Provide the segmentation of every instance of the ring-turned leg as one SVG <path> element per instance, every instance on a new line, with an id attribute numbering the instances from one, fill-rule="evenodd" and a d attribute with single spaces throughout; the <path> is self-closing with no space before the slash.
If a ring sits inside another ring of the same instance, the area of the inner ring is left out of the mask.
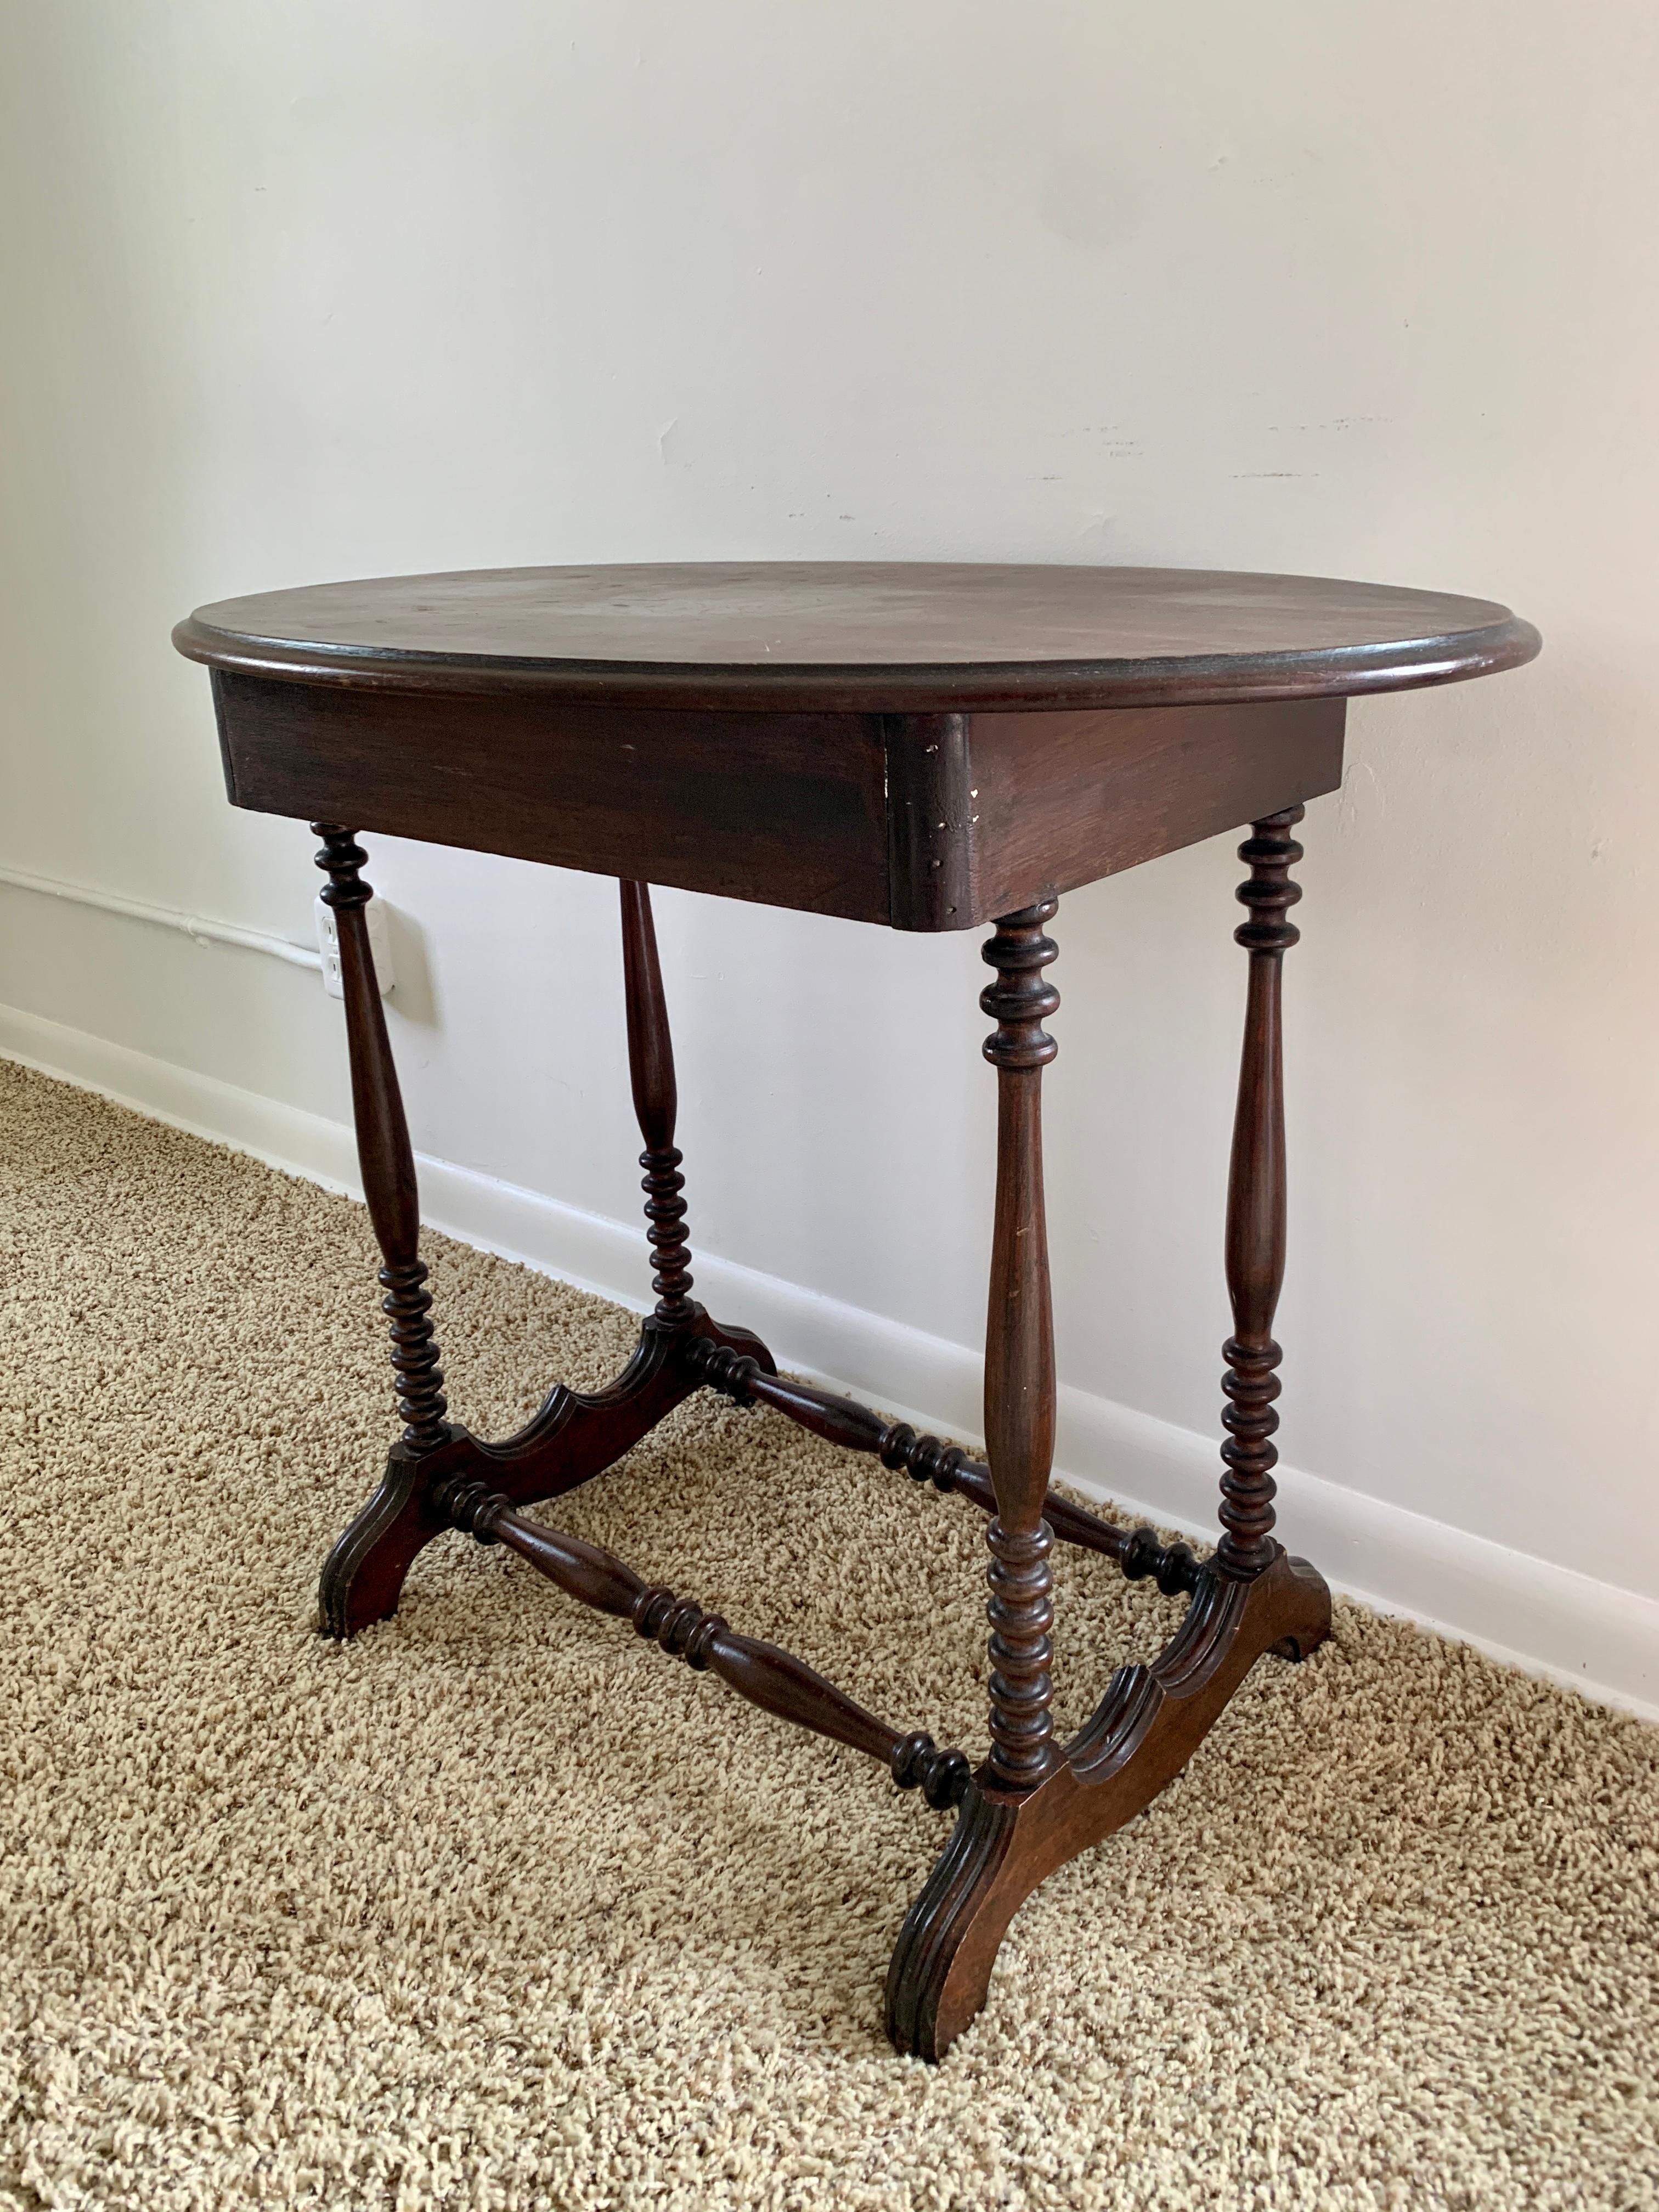
<path id="1" fill-rule="evenodd" d="M 384 1015 L 364 911 L 374 892 L 360 874 L 368 857 L 349 830 L 328 823 L 313 823 L 313 831 L 325 841 L 316 861 L 329 878 L 321 896 L 336 918 L 358 1154 L 367 1207 L 385 1261 L 380 1274 L 392 1336 L 392 1361 L 404 1427 L 379 1492 L 332 1550 L 323 1572 L 319 1606 L 324 1626 L 341 1635 L 393 1611 L 410 1565 L 420 1549 L 445 1526 L 427 1501 L 426 1462 L 451 1439 L 423 1262 L 418 1257 L 419 1212 L 414 1160 Z"/>
<path id="2" fill-rule="evenodd" d="M 677 1079 L 648 884 L 623 878 L 620 890 L 628 1042 L 633 1100 L 645 1149 L 640 1157 L 656 1304 L 644 1323 L 640 1358 L 674 1356 L 674 1370 L 686 1395 L 704 1379 L 693 1361 L 684 1358 L 693 1342 L 728 1348 L 738 1356 L 755 1358 L 764 1373 L 775 1374 L 775 1364 L 764 1343 L 748 1331 L 714 1324 L 690 1294 L 692 1288 L 681 1152 L 674 1142 L 678 1114 Z"/>
<path id="3" fill-rule="evenodd" d="M 999 1512 L 994 1528 L 993 1751 L 965 1794 L 954 1835 L 902 1928 L 887 1982 L 887 2033 L 899 2051 L 937 2060 L 982 2007 L 996 1954 L 1015 1911 L 1048 1875 L 1134 1817 L 1179 1773 L 1260 1655 L 1304 1657 L 1329 1634 L 1330 1595 L 1321 1577 L 1272 1539 L 1278 1347 L 1270 1334 L 1285 1255 L 1285 1153 L 1279 988 L 1282 953 L 1298 934 L 1284 917 L 1298 894 L 1287 872 L 1301 850 L 1291 836 L 1300 806 L 1258 822 L 1241 852 L 1252 873 L 1238 894 L 1252 916 L 1236 933 L 1252 957 L 1229 1194 L 1225 1255 L 1236 1326 L 1229 1343 L 1222 1545 L 1201 1571 L 1182 1627 L 1153 1665 L 1121 1668 L 1086 1726 L 1062 1748 L 1048 1741 L 1046 1530 L 1038 1518 L 1052 1434 L 1054 1382 L 1043 1242 L 1036 1072 L 1054 1050 L 1040 1024 L 1056 1000 L 1038 976 L 1054 948 L 1040 934 L 1052 902 L 1000 922 L 986 954 L 1003 977 L 982 1001 L 1000 1024 L 985 1049 L 1000 1071 L 998 1209 L 987 1364 L 987 1431 Z"/>
<path id="4" fill-rule="evenodd" d="M 1057 1768 L 1048 1707 L 1051 1700 L 1052 1534 L 1042 1511 L 1053 1451 L 1056 1391 L 1042 1154 L 1041 1075 L 1058 1048 L 1042 1023 L 1059 1006 L 1059 994 L 1042 973 L 1058 951 L 1042 928 L 1058 909 L 1050 899 L 998 921 L 982 956 L 998 974 L 980 1000 L 997 1024 L 983 1050 L 998 1072 L 998 1158 L 984 1377 L 986 1443 L 997 1510 L 988 1528 L 990 1754 L 968 1793 L 955 1836 L 902 1929 L 888 1977 L 886 2003 L 889 2037 L 901 2051 L 939 2057 L 957 2029 L 939 2033 L 940 2005 L 963 1945 L 971 1939 L 993 1870 L 992 1837 L 1013 1833 L 1015 1808 L 1037 1793 Z M 982 1988 L 963 2021 L 983 2002 Z"/>
<path id="5" fill-rule="evenodd" d="M 630 1071 L 635 1103 L 647 1149 L 642 1158 L 658 1299 L 629 1364 L 609 1387 L 591 1395 L 556 1385 L 524 1429 L 500 1443 L 486 1442 L 446 1419 L 417 1242 L 418 1211 L 414 1165 L 362 909 L 372 894 L 359 873 L 367 858 L 348 831 L 321 823 L 328 902 L 337 912 L 360 1158 L 370 1213 L 386 1263 L 382 1273 L 406 1426 L 374 1496 L 337 1544 L 324 1568 L 319 1600 L 322 1627 L 342 1638 L 394 1612 L 409 1569 L 422 1547 L 453 1524 L 437 1494 L 471 1480 L 519 1505 L 564 1493 L 614 1463 L 701 1383 L 701 1376 L 683 1353 L 702 1340 L 752 1359 L 769 1375 L 775 1366 L 764 1345 L 746 1331 L 721 1328 L 691 1299 L 678 1151 L 673 1146 L 676 1101 L 673 1060 L 647 886 L 622 884 L 623 949 Z"/>
<path id="6" fill-rule="evenodd" d="M 684 1177 L 679 1171 L 684 1156 L 674 1143 L 678 1107 L 677 1082 L 648 885 L 623 879 L 620 890 L 629 1053 L 633 1098 L 645 1149 L 640 1158 L 647 1198 L 647 1236 L 656 1262 L 652 1287 L 659 1294 L 653 1318 L 667 1328 L 681 1327 L 693 1317 L 690 1251 L 685 1232 Z"/>
<path id="7" fill-rule="evenodd" d="M 1042 927 L 1058 909 L 1051 899 L 998 921 L 982 955 L 999 976 L 981 994 L 981 1006 L 997 1023 L 983 1050 L 998 1071 L 998 1161 L 984 1380 L 985 1426 L 997 1511 L 989 1526 L 990 1777 L 1007 1789 L 1028 1789 L 1051 1765 L 1052 1534 L 1042 1512 L 1054 1447 L 1056 1389 L 1043 1184 L 1041 1116 L 1041 1072 L 1058 1049 L 1042 1023 L 1059 1006 L 1059 994 L 1042 972 L 1058 952 Z"/>
<path id="8" fill-rule="evenodd" d="M 1273 1541 L 1277 1415 L 1281 1350 L 1271 1331 L 1285 1271 L 1286 1202 L 1281 993 L 1283 956 L 1300 938 L 1286 915 L 1303 894 L 1288 872 L 1304 852 L 1290 832 L 1304 813 L 1300 805 L 1259 822 L 1238 852 L 1252 872 L 1236 894 L 1251 915 L 1234 933 L 1249 955 L 1248 1000 L 1231 1162 L 1225 1237 L 1225 1268 L 1235 1329 L 1224 1346 L 1225 1408 L 1218 1564 L 1232 1575 L 1253 1577 L 1270 1564 L 1279 1547 Z"/>

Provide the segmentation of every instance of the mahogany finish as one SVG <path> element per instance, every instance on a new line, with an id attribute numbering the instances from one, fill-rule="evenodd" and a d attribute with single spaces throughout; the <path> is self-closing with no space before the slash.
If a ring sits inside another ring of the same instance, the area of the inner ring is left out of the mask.
<path id="1" fill-rule="evenodd" d="M 414 1255 L 419 1210 L 415 1170 L 362 908 L 373 894 L 360 875 L 368 856 L 345 832 L 314 823 L 327 841 L 318 863 L 331 871 L 328 898 L 338 917 L 358 1149 L 369 1209 L 388 1267 L 382 1275 L 407 1427 L 391 1453 L 380 1487 L 332 1549 L 322 1572 L 319 1612 L 325 1632 L 343 1638 L 395 1612 L 409 1569 L 422 1549 L 451 1524 L 434 1499 L 438 1485 L 478 1480 L 516 1504 L 560 1496 L 616 1462 L 699 1385 L 675 1353 L 698 1339 L 772 1372 L 771 1354 L 748 1331 L 720 1328 L 688 1295 L 690 1285 L 674 1132 L 676 1082 L 647 890 L 636 884 L 623 887 L 623 971 L 635 1102 L 646 1145 L 648 1236 L 657 1253 L 658 1309 L 646 1320 L 634 1358 L 610 1387 L 594 1395 L 555 1385 L 522 1431 L 494 1444 L 445 1419 L 423 1267 Z"/>
<path id="2" fill-rule="evenodd" d="M 329 878 L 321 896 L 336 915 L 358 1152 L 368 1210 L 386 1263 L 378 1279 L 387 1294 L 382 1304 L 390 1324 L 404 1448 L 413 1454 L 428 1450 L 446 1440 L 445 1400 L 426 1283 L 428 1270 L 418 1256 L 418 1196 L 412 1152 L 388 1038 L 363 909 L 374 894 L 359 872 L 368 857 L 349 832 L 331 823 L 313 821 L 311 830 L 325 842 L 315 861 Z"/>
<path id="3" fill-rule="evenodd" d="M 1285 1182 L 1280 991 L 1304 802 L 1338 786 L 1346 696 L 1482 674 L 1531 659 L 1537 634 L 1493 603 L 1325 580 L 1110 568 L 732 565 L 506 571 L 321 586 L 198 610 L 174 639 L 210 670 L 232 801 L 312 821 L 339 928 L 354 1109 L 404 1426 L 380 1486 L 324 1567 L 321 1622 L 342 1638 L 392 1613 L 419 1549 L 451 1528 L 509 1547 L 568 1597 L 614 1616 L 769 1713 L 865 1753 L 957 1823 L 898 1936 L 886 1990 L 887 2031 L 896 2049 L 937 2060 L 975 2016 L 1011 1917 L 1044 1876 L 1141 1811 L 1188 1761 L 1257 1656 L 1307 1657 L 1329 1632 L 1329 1592 L 1272 1534 L 1279 1349 L 1271 1333 L 1285 1266 Z M 998 1157 L 984 1380 L 988 1460 L 777 1370 L 757 1338 L 712 1320 L 693 1297 L 670 1033 L 647 884 L 653 881 L 923 931 L 991 923 L 986 1054 L 997 1072 Z M 623 990 L 656 1303 L 623 1373 L 592 1395 L 555 1386 L 520 1433 L 489 1443 L 448 1419 L 422 1262 L 414 1164 L 365 926 L 363 827 L 586 869 L 620 879 Z M 1054 1054 L 1051 921 L 1060 893 L 1246 821 L 1248 992 L 1224 1247 L 1235 1327 L 1227 1344 L 1220 1541 L 1212 1557 L 1115 1526 L 1048 1492 L 1056 1408 L 1041 1131 L 1041 1071 Z M 989 1515 L 988 1749 L 982 1764 L 880 1720 L 804 1662 L 517 1509 L 568 1491 L 614 1462 L 690 1393 L 706 1385 L 975 1504 Z M 1191 1602 L 1160 1657 L 1117 1669 L 1086 1726 L 1060 1744 L 1051 1723 L 1052 1542 L 1058 1535 Z"/>
<path id="4" fill-rule="evenodd" d="M 869 1754 L 888 1766 L 900 1789 L 919 1788 L 928 1804 L 943 1810 L 961 1802 L 970 1778 L 968 1760 L 959 1750 L 938 1751 L 930 1735 L 902 1732 L 882 1722 L 800 1660 L 776 1645 L 737 1634 L 724 1620 L 660 1585 L 651 1585 L 605 1549 L 515 1515 L 507 1498 L 480 1482 L 450 1480 L 439 1486 L 434 1501 L 454 1524 L 484 1541 L 506 1544 L 568 1595 L 591 1607 L 629 1621 L 636 1632 L 697 1671 L 710 1670 L 747 1700 L 777 1717 Z"/>
<path id="5" fill-rule="evenodd" d="M 928 1482 L 942 1494 L 958 1491 L 988 1513 L 996 1512 L 996 1496 L 990 1469 L 952 1444 L 886 1418 L 854 1401 L 791 1377 L 768 1373 L 754 1358 L 703 1337 L 687 1345 L 682 1356 L 700 1380 L 743 1405 L 764 1403 L 828 1442 L 875 1454 L 888 1468 L 904 1472 L 918 1483 Z M 1195 1587 L 1200 1567 L 1188 1547 L 1179 1543 L 1165 1547 L 1150 1528 L 1127 1532 L 1048 1491 L 1042 1510 L 1054 1538 L 1115 1559 L 1132 1580 L 1153 1576 L 1167 1595 Z"/>
<path id="6" fill-rule="evenodd" d="M 307 818 L 350 813 L 356 827 L 917 930 L 967 927 L 1338 787 L 1345 703 L 1339 698 L 1080 713 L 951 715 L 785 714 L 568 704 L 557 695 L 378 692 L 216 670 L 213 679 L 228 792 L 236 805 Z"/>
<path id="7" fill-rule="evenodd" d="M 1055 1427 L 1056 1387 L 1042 1154 L 1040 1074 L 1058 1048 L 1042 1024 L 1059 1006 L 1059 993 L 1042 975 L 1058 951 L 1042 929 L 1057 909 L 1052 899 L 1000 921 L 982 954 L 999 975 L 981 994 L 981 1007 L 998 1023 L 982 1050 L 998 1071 L 998 1154 L 984 1377 L 984 1419 L 997 1511 L 989 1526 L 990 1778 L 1006 1788 L 1030 1787 L 1050 1767 L 1052 1532 L 1043 1516 Z"/>
<path id="8" fill-rule="evenodd" d="M 1328 578 L 1091 565 L 767 562 L 486 570 L 324 584 L 204 606 L 174 632 L 179 650 L 213 666 L 345 688 L 525 695 L 587 705 L 873 713 L 1139 706 L 1354 694 L 1447 681 L 1517 665 L 1538 651 L 1537 633 L 1495 602 Z"/>
<path id="9" fill-rule="evenodd" d="M 1492 602 L 1331 580 L 1104 568 L 847 563 L 494 571 L 320 586 L 206 606 L 178 628 L 175 642 L 212 668 L 228 787 L 234 804 L 641 879 L 917 929 L 969 927 L 1329 790 L 1340 782 L 1344 699 L 1356 693 L 1450 680 L 1519 664 L 1538 650 L 1536 633 Z"/>
<path id="10" fill-rule="evenodd" d="M 1235 1574 L 1259 1574 L 1273 1558 L 1276 1413 L 1281 1350 L 1271 1332 L 1285 1264 L 1286 1200 L 1281 1009 L 1282 956 L 1300 937 L 1286 912 L 1303 895 L 1287 872 L 1304 854 L 1290 831 L 1304 815 L 1299 805 L 1259 821 L 1238 853 L 1252 872 L 1236 895 L 1252 917 L 1236 929 L 1235 939 L 1250 954 L 1245 1033 L 1231 1155 L 1225 1234 L 1225 1267 L 1236 1328 L 1224 1346 L 1227 1443 L 1224 1443 L 1219 1564 Z"/>
<path id="11" fill-rule="evenodd" d="M 1256 1658 L 1270 1650 L 1297 1660 L 1309 1656 L 1329 1633 L 1329 1590 L 1306 1563 L 1279 1553 L 1262 1576 L 1242 1582 L 1212 1570 L 1204 1575 L 1181 1628 L 1152 1665 L 1120 1668 L 1089 1722 L 1062 1750 L 1034 1790 L 1007 1790 L 981 1767 L 966 1794 L 953 1835 L 902 1926 L 889 1970 L 885 2026 L 896 2050 L 937 2061 L 983 2006 L 998 1948 L 1017 1909 L 1048 1875 L 1134 1817 L 1183 1769 Z"/>
<path id="12" fill-rule="evenodd" d="M 654 1319 L 665 1328 L 680 1328 L 693 1318 L 689 1246 L 685 1232 L 684 1177 L 678 1172 L 684 1156 L 673 1143 L 678 1103 L 676 1078 L 648 886 L 626 879 L 620 884 L 625 999 L 630 1073 L 636 1115 L 646 1147 L 638 1163 L 644 1168 L 647 1237 L 656 1257 L 652 1288 L 659 1294 Z"/>

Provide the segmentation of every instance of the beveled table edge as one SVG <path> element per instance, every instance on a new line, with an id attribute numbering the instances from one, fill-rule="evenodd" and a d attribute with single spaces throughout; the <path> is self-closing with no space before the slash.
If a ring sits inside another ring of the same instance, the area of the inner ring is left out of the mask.
<path id="1" fill-rule="evenodd" d="M 201 621 L 198 611 L 175 627 L 172 641 L 180 654 L 213 668 L 282 681 L 429 695 L 538 695 L 570 706 L 625 706 L 699 711 L 815 712 L 862 714 L 1085 709 L 1358 696 L 1447 684 L 1523 665 L 1542 647 L 1539 630 L 1519 617 L 1447 635 L 1375 645 L 1257 653 L 1059 662 L 801 665 L 622 662 L 425 653 L 337 645 L 297 644 L 235 635 Z"/>

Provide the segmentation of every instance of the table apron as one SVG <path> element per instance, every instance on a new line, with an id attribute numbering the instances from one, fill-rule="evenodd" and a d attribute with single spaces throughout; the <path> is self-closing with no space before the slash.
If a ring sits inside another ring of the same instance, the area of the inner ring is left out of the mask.
<path id="1" fill-rule="evenodd" d="M 927 714 L 783 714 L 569 706 L 524 696 L 398 693 L 340 684 L 316 684 L 217 669 L 212 679 L 228 795 L 238 806 L 916 931 L 968 928 L 1334 789 L 1340 781 L 1345 701 L 1340 697 L 1190 707 Z"/>

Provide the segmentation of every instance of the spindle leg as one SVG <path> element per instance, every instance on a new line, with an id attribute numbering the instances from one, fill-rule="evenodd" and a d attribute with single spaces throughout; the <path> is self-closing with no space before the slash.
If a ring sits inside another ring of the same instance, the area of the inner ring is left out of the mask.
<path id="1" fill-rule="evenodd" d="M 627 1033 L 633 1101 L 645 1149 L 640 1156 L 656 1304 L 643 1325 L 640 1359 L 668 1361 L 682 1396 L 705 1379 L 694 1354 L 713 1349 L 756 1362 L 762 1374 L 775 1376 L 775 1362 L 762 1340 L 748 1330 L 716 1324 L 692 1297 L 682 1153 L 674 1142 L 678 1107 L 676 1072 L 648 884 L 623 878 L 620 889 Z"/>
<path id="2" fill-rule="evenodd" d="M 1235 1330 L 1224 1346 L 1226 1441 L 1223 1447 L 1218 1565 L 1235 1577 L 1258 1575 L 1276 1557 L 1273 1468 L 1281 1349 L 1271 1334 L 1285 1263 L 1286 1193 L 1281 1008 L 1283 956 L 1300 938 L 1286 915 L 1303 894 L 1288 872 L 1304 853 L 1291 832 L 1305 811 L 1298 805 L 1257 822 L 1238 853 L 1251 872 L 1236 894 L 1251 917 L 1235 930 L 1235 939 L 1249 954 L 1247 1009 L 1231 1162 L 1225 1237 L 1225 1267 Z"/>
<path id="3" fill-rule="evenodd" d="M 886 1984 L 887 2033 L 900 2051 L 939 2059 L 984 2004 L 997 1952 L 1018 1908 L 1048 1874 L 1141 1812 L 1184 1766 L 1259 1656 L 1306 1656 L 1330 1632 L 1330 1594 L 1318 1575 L 1271 1538 L 1277 1349 L 1270 1333 L 1284 1256 L 1284 1130 L 1279 1020 L 1279 958 L 1297 933 L 1283 917 L 1297 894 L 1285 872 L 1300 851 L 1288 835 L 1299 807 L 1258 823 L 1242 852 L 1253 873 L 1239 894 L 1253 916 L 1237 933 L 1253 957 L 1226 1234 L 1236 1331 L 1227 1347 L 1229 1408 L 1222 1544 L 1214 1559 L 1194 1568 L 1189 1609 L 1171 1642 L 1152 1664 L 1120 1668 L 1086 1725 L 1063 1747 L 1052 1743 L 1048 1722 L 1049 1533 L 1041 1514 L 1054 1431 L 1054 1380 L 1043 1223 L 1038 1080 L 1054 1048 L 1041 1024 L 1058 1000 L 1040 974 L 1055 951 L 1042 928 L 1055 910 L 1052 901 L 999 922 L 985 956 L 1000 973 L 981 1002 L 999 1024 L 984 1049 L 1000 1072 L 999 1169 L 986 1378 L 987 1443 L 998 1509 L 992 1528 L 991 1753 L 966 1790 L 954 1834 L 902 1927 Z"/>
<path id="4" fill-rule="evenodd" d="M 997 1510 L 989 1526 L 990 1778 L 1006 1789 L 1025 1789 L 1042 1778 L 1051 1765 L 1052 1532 L 1042 1515 L 1054 1437 L 1056 1389 L 1043 1183 L 1041 1114 L 1041 1072 L 1058 1049 L 1042 1024 L 1059 1006 L 1059 994 L 1042 973 L 1058 950 L 1042 929 L 1058 908 L 1051 899 L 1000 921 L 982 954 L 999 978 L 982 993 L 981 1005 L 998 1024 L 982 1049 L 998 1072 L 998 1160 L 984 1379 L 985 1428 Z"/>
<path id="5" fill-rule="evenodd" d="M 645 1150 L 641 1156 L 650 1244 L 656 1261 L 652 1286 L 658 1295 L 653 1317 L 663 1328 L 680 1329 L 695 1317 L 684 1196 L 683 1154 L 673 1143 L 678 1105 L 675 1067 L 648 885 L 624 879 L 620 884 L 628 1042 L 633 1097 Z"/>
<path id="6" fill-rule="evenodd" d="M 358 1157 L 367 1206 L 384 1262 L 379 1276 L 392 1337 L 391 1359 L 404 1427 L 375 1496 L 335 1547 L 324 1567 L 319 1598 L 322 1625 L 336 1635 L 345 1635 L 394 1610 L 409 1565 L 444 1525 L 428 1504 L 426 1468 L 451 1438 L 419 1238 L 418 1195 L 413 1157 L 368 938 L 365 909 L 374 892 L 360 874 L 368 857 L 347 829 L 315 822 L 311 830 L 325 842 L 315 860 L 328 878 L 321 897 L 333 910 L 337 927 Z"/>
<path id="7" fill-rule="evenodd" d="M 392 1340 L 391 1356 L 405 1448 L 416 1455 L 446 1442 L 448 1433 L 425 1264 L 419 1259 L 418 1192 L 414 1160 L 368 936 L 366 909 L 374 892 L 360 874 L 368 857 L 349 831 L 327 823 L 312 823 L 313 832 L 325 840 L 316 862 L 329 878 L 321 896 L 334 913 L 337 936 L 357 1149 L 367 1208 L 385 1262 L 379 1274 Z"/>
<path id="8" fill-rule="evenodd" d="M 320 1620 L 327 1632 L 344 1638 L 395 1611 L 407 1572 L 422 1547 L 453 1524 L 433 1495 L 438 1486 L 473 1480 L 518 1505 L 562 1494 L 615 1462 L 696 1388 L 701 1377 L 680 1355 L 691 1343 L 707 1344 L 776 1371 L 768 1348 L 748 1331 L 720 1328 L 691 1298 L 679 1150 L 675 1147 L 676 1091 L 672 1054 L 647 888 L 638 882 L 622 884 L 623 948 L 631 1084 L 646 1150 L 642 1158 L 658 1298 L 628 1366 L 607 1389 L 588 1395 L 556 1385 L 524 1430 L 500 1443 L 485 1442 L 447 1418 L 418 1243 L 418 1203 L 413 1159 L 362 911 L 373 893 L 360 874 L 368 857 L 349 832 L 332 824 L 312 825 L 325 842 L 318 861 L 330 879 L 323 895 L 337 917 L 358 1146 L 366 1198 L 385 1263 L 381 1276 L 404 1428 L 377 1492 L 332 1550 L 321 1577 Z"/>

